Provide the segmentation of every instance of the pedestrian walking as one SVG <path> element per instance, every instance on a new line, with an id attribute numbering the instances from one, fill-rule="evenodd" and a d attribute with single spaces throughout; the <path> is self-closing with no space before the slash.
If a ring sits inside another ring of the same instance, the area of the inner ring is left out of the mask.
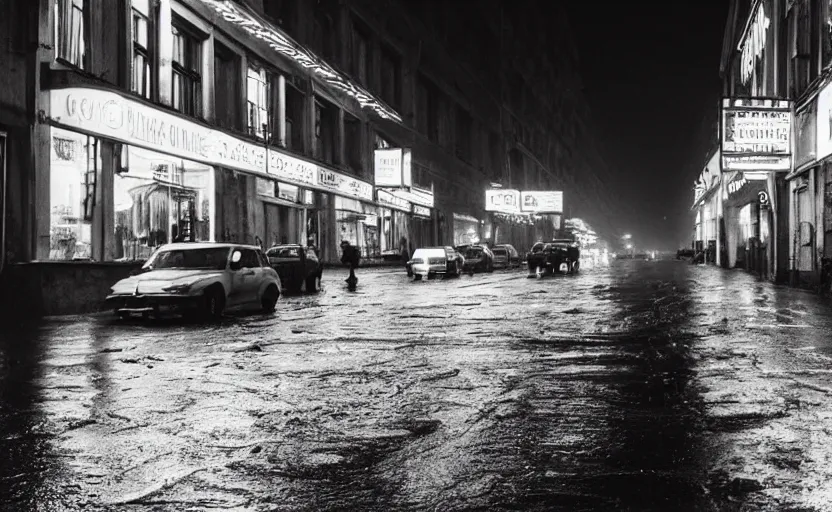
<path id="1" fill-rule="evenodd" d="M 356 287 L 358 280 L 355 274 L 355 269 L 358 267 L 360 259 L 360 254 L 357 247 L 352 246 L 348 241 L 344 240 L 341 243 L 342 255 L 341 260 L 342 264 L 349 266 L 350 272 L 349 276 L 346 280 L 349 287 Z"/>

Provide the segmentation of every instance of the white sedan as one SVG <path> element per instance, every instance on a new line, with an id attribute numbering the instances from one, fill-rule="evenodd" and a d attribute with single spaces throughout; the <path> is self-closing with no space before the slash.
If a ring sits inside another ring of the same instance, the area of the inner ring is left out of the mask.
<path id="1" fill-rule="evenodd" d="M 136 314 L 157 316 L 164 312 L 182 313 L 188 315 L 197 314 L 207 318 L 220 318 L 225 310 L 258 308 L 266 312 L 273 312 L 282 290 L 279 277 L 276 271 L 270 267 L 268 260 L 258 246 L 224 243 L 175 243 L 162 246 L 152 255 L 137 274 L 121 280 L 114 285 L 104 303 L 119 316 L 123 318 Z"/>

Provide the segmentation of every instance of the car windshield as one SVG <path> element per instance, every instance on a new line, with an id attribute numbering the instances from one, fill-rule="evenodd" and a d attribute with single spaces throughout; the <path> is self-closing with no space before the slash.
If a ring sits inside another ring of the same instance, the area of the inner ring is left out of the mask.
<path id="1" fill-rule="evenodd" d="M 179 268 L 196 269 L 204 269 L 221 270 L 226 268 L 229 251 L 229 247 L 219 247 L 215 248 L 163 250 L 157 253 L 151 260 L 146 263 L 145 268 L 150 270 Z"/>
<path id="2" fill-rule="evenodd" d="M 271 258 L 299 258 L 300 256 L 299 248 L 295 247 L 287 247 L 281 248 L 273 249 L 268 252 L 267 256 Z"/>
<path id="3" fill-rule="evenodd" d="M 535 253 L 542 252 L 544 249 L 544 244 L 538 243 L 540 244 L 535 244 L 532 249 L 532 252 Z"/>
<path id="4" fill-rule="evenodd" d="M 467 258 L 477 258 L 481 256 L 483 251 L 481 249 L 471 248 L 473 249 L 468 249 L 465 254 L 466 259 Z"/>
<path id="5" fill-rule="evenodd" d="M 505 256 L 508 254 L 507 253 L 506 249 L 496 248 L 492 251 L 494 255 L 501 256 Z"/>

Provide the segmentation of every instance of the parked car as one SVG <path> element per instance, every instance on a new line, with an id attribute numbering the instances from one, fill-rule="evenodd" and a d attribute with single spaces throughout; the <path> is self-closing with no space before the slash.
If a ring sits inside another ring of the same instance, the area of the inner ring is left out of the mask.
<path id="1" fill-rule="evenodd" d="M 567 239 L 558 239 L 548 242 L 540 242 L 534 245 L 527 256 L 528 267 L 530 274 L 539 278 L 546 274 L 561 273 L 574 273 L 578 272 L 580 265 L 580 250 L 578 246 L 574 241 Z"/>
<path id="2" fill-rule="evenodd" d="M 315 293 L 320 291 L 323 266 L 314 248 L 297 244 L 282 244 L 268 249 L 266 253 L 270 266 L 278 272 L 283 289 L 294 291 L 301 291 L 305 288 L 306 292 Z"/>
<path id="3" fill-rule="evenodd" d="M 446 276 L 459 276 L 463 269 L 464 260 L 462 256 L 455 251 L 453 247 L 446 246 L 444 247 L 429 247 L 416 249 L 413 256 L 406 264 L 408 276 L 413 276 L 415 280 L 420 280 L 424 277 L 431 278 L 435 275 L 440 274 Z"/>
<path id="4" fill-rule="evenodd" d="M 270 267 L 268 260 L 257 246 L 223 243 L 175 243 L 162 246 L 152 255 L 137 274 L 121 280 L 114 285 L 104 303 L 123 319 L 137 313 L 145 318 L 151 315 L 159 316 L 165 313 L 178 313 L 188 315 L 200 315 L 206 318 L 218 318 L 227 310 L 258 307 L 265 312 L 273 312 L 282 290 L 280 280 L 276 271 Z"/>
<path id="5" fill-rule="evenodd" d="M 494 267 L 511 268 L 516 267 L 520 267 L 522 263 L 519 252 L 510 244 L 500 244 L 494 246 L 491 251 L 493 254 L 493 263 Z"/>
<path id="6" fill-rule="evenodd" d="M 474 272 L 493 272 L 494 268 L 494 259 L 493 254 L 487 246 L 481 245 L 458 246 L 456 249 L 464 257 L 463 272 L 473 273 Z"/>

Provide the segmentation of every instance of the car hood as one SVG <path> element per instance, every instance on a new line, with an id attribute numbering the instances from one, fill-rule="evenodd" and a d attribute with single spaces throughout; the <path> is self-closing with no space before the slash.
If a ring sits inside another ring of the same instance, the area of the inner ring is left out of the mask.
<path id="1" fill-rule="evenodd" d="M 215 279 L 222 275 L 222 271 L 183 269 L 163 269 L 150 271 L 121 280 L 113 286 L 113 293 L 120 294 L 139 292 L 139 294 L 152 293 L 162 293 L 163 289 L 173 285 L 192 285 L 200 281 L 208 279 Z"/>

